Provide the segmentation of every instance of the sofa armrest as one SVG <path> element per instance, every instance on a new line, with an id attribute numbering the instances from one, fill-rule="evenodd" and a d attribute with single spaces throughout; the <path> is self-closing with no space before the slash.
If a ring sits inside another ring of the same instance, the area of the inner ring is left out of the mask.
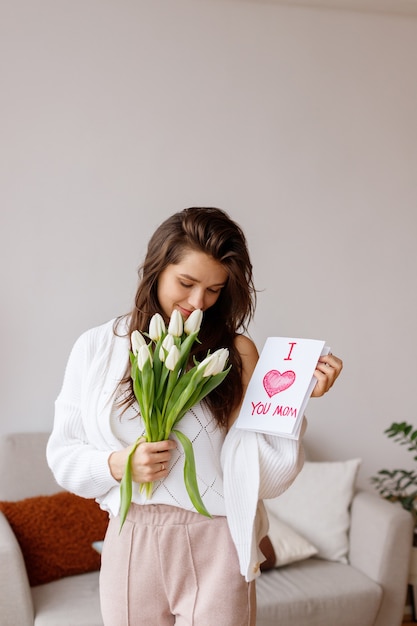
<path id="1" fill-rule="evenodd" d="M 404 612 L 413 534 L 413 521 L 411 515 L 400 506 L 387 501 L 375 494 L 364 491 L 360 491 L 355 494 L 352 504 L 351 513 L 350 546 L 349 559 L 351 565 L 357 568 L 381 585 L 383 589 L 383 597 L 375 626 L 396 626 L 401 624 Z"/>
<path id="2" fill-rule="evenodd" d="M 1 608 L 0 617 L 0 626 L 33 626 L 34 622 L 34 612 L 31 592 L 24 561 L 19 545 L 13 532 L 5 516 L 0 511 L 0 604 Z"/>

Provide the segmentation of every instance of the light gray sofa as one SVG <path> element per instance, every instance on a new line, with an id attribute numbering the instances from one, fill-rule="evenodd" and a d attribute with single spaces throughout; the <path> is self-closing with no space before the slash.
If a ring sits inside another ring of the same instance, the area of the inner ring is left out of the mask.
<path id="1" fill-rule="evenodd" d="M 402 621 L 405 602 L 412 533 L 412 519 L 404 510 L 367 492 L 357 492 L 354 497 L 351 509 L 351 525 L 349 542 L 349 564 L 311 558 L 262 573 L 257 582 L 258 606 L 257 626 L 382 626 L 399 626 Z M 10 526 L 4 515 L 0 512 L 0 626 L 102 626 L 100 614 L 98 588 L 98 571 L 72 576 L 30 588 L 20 547 Z M 45 458 L 46 433 L 20 433 L 0 437 L 0 501 L 14 501 L 37 495 L 49 495 L 60 491 L 47 466 Z"/>

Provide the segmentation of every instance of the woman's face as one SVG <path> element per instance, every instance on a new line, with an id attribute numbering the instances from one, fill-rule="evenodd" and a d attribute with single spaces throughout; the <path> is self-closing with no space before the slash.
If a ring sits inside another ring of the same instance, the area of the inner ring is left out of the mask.
<path id="1" fill-rule="evenodd" d="M 215 304 L 227 280 L 227 273 L 222 264 L 203 252 L 189 251 L 184 255 L 179 263 L 168 265 L 159 277 L 157 290 L 158 300 L 166 318 L 169 319 L 174 309 L 178 309 L 185 320 L 196 309 L 206 310 Z"/>

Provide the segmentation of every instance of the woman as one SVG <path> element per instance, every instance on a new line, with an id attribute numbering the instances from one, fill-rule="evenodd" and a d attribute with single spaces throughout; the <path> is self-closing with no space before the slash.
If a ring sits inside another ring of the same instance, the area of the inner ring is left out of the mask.
<path id="1" fill-rule="evenodd" d="M 96 498 L 102 508 L 109 512 L 110 520 L 103 548 L 100 587 L 102 614 L 106 626 L 192 625 L 203 626 L 253 626 L 255 622 L 254 582 L 264 558 L 258 546 L 267 533 L 267 521 L 261 498 L 277 496 L 290 485 L 302 467 L 303 457 L 301 442 L 233 429 L 248 381 L 259 357 L 255 345 L 244 333 L 254 312 L 255 298 L 252 268 L 243 231 L 224 211 L 213 208 L 189 208 L 173 215 L 158 228 L 149 242 L 132 313 L 84 333 L 75 344 L 70 356 L 61 392 L 57 398 L 54 425 L 47 449 L 48 462 L 60 486 L 79 495 Z M 132 445 L 144 429 L 132 389 L 129 363 L 130 337 L 133 330 L 147 331 L 152 314 L 160 313 L 167 322 L 175 308 L 185 319 L 198 308 L 205 313 L 193 357 L 200 361 L 208 351 L 228 347 L 232 367 L 222 384 L 185 415 L 178 426 L 193 443 L 201 497 L 212 518 L 203 517 L 193 509 L 184 485 L 182 452 L 174 437 L 158 443 L 142 442 L 132 456 L 132 478 L 136 486 L 125 524 L 119 533 L 120 483 Z M 317 381 L 313 396 L 320 396 L 329 390 L 342 369 L 342 362 L 331 354 L 320 359 L 315 374 Z M 139 490 L 138 484 L 154 483 L 153 494 L 147 501 L 146 490 Z"/>

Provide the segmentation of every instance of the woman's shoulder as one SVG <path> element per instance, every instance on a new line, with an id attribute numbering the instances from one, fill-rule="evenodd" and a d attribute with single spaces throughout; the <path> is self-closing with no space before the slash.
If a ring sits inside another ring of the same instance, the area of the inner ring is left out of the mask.
<path id="1" fill-rule="evenodd" d="M 242 358 L 247 357 L 258 358 L 259 356 L 257 348 L 255 344 L 248 336 L 242 334 L 238 334 L 235 336 L 234 343 L 235 347 L 239 353 Z"/>
<path id="2" fill-rule="evenodd" d="M 240 334 L 235 336 L 235 347 L 239 353 L 242 361 L 242 382 L 245 389 L 252 375 L 254 369 L 259 358 L 259 354 L 256 345 L 249 337 Z"/>

